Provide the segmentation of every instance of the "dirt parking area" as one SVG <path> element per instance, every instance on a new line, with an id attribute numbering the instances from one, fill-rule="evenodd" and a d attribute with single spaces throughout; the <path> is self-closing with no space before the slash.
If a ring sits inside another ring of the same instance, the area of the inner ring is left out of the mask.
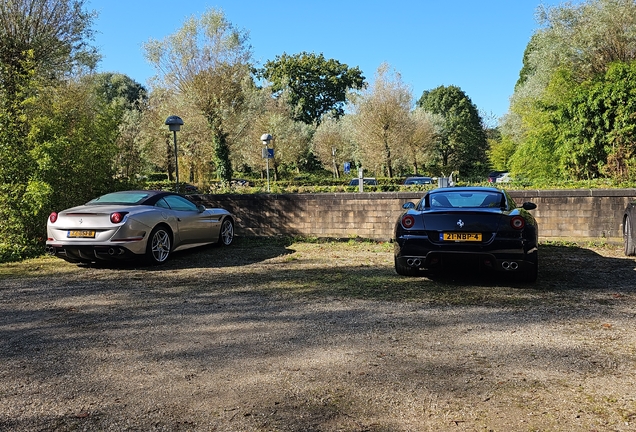
<path id="1" fill-rule="evenodd" d="M 429 278 L 402 278 L 393 271 L 392 245 L 362 242 L 310 243 L 285 240 L 240 240 L 228 249 L 208 247 L 178 254 L 161 267 L 109 266 L 77 266 L 50 258 L 0 265 L 0 431 L 13 431 L 465 431 L 636 431 L 636 259 L 623 257 L 621 248 L 605 245 L 541 244 L 539 282 L 521 286 L 511 281 L 457 270 L 452 275 Z"/>

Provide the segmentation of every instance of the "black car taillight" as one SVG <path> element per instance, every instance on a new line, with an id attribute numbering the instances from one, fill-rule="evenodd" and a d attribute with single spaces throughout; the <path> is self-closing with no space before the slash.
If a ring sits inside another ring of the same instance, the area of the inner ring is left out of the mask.
<path id="1" fill-rule="evenodd" d="M 409 215 L 406 215 L 402 217 L 401 223 L 403 227 L 408 229 L 414 226 L 415 222 L 415 220 L 413 216 Z"/>
<path id="2" fill-rule="evenodd" d="M 110 215 L 110 219 L 111 223 L 116 224 L 122 222 L 127 212 L 115 212 Z"/>
<path id="3" fill-rule="evenodd" d="M 511 227 L 515 229 L 520 230 L 524 228 L 525 226 L 525 220 L 523 217 L 519 216 L 515 216 L 511 218 L 510 223 Z"/>

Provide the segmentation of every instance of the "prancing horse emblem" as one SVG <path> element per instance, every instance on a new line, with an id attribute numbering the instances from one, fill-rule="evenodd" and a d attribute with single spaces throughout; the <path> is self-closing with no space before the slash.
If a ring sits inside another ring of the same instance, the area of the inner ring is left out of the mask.
<path id="1" fill-rule="evenodd" d="M 460 218 L 457 223 L 457 224 L 461 229 L 464 225 L 464 223 Z"/>
<path id="2" fill-rule="evenodd" d="M 83 223 L 83 219 L 81 217 L 78 222 L 80 223 L 78 224 L 82 224 Z"/>

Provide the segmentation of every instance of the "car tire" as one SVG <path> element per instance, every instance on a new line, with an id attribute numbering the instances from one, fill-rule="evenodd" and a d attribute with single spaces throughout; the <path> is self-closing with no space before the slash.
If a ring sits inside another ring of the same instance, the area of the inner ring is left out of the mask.
<path id="1" fill-rule="evenodd" d="M 636 255 L 636 243 L 633 237 L 633 231 L 630 214 L 625 218 L 623 226 L 624 253 L 627 256 L 632 256 Z"/>
<path id="2" fill-rule="evenodd" d="M 404 276 L 418 276 L 420 273 L 419 269 L 417 268 L 402 265 L 399 261 L 397 257 L 394 257 L 395 270 L 397 274 Z"/>
<path id="3" fill-rule="evenodd" d="M 228 246 L 232 244 L 234 239 L 234 224 L 231 218 L 227 218 L 223 220 L 219 234 L 218 244 L 222 246 Z"/>
<path id="4" fill-rule="evenodd" d="M 172 244 L 170 231 L 164 226 L 158 226 L 153 229 L 148 239 L 146 250 L 146 259 L 149 263 L 154 265 L 163 263 L 168 259 L 171 252 L 171 248 Z"/>

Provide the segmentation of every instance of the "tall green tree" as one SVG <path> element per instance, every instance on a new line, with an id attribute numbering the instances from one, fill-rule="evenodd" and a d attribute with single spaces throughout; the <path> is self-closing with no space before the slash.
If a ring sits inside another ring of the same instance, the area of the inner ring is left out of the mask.
<path id="1" fill-rule="evenodd" d="M 37 165 L 29 183 L 30 196 L 29 201 L 33 211 L 42 220 L 49 211 L 62 209 L 73 205 L 77 205 L 108 191 L 118 188 L 115 177 L 118 149 L 117 140 L 120 133 L 119 126 L 125 111 L 119 105 L 110 103 L 89 84 L 76 80 L 70 80 L 60 85 L 48 88 L 40 95 L 42 104 L 33 120 L 28 138 L 32 149 L 31 154 Z M 38 214 L 41 209 L 45 214 Z"/>
<path id="2" fill-rule="evenodd" d="M 607 123 L 612 108 L 589 91 L 592 85 L 598 92 L 599 80 L 606 84 L 613 79 L 605 74 L 615 64 L 628 64 L 636 59 L 636 2 L 623 0 L 587 0 L 577 4 L 565 3 L 558 6 L 539 6 L 538 13 L 540 27 L 531 38 L 524 54 L 524 65 L 511 100 L 510 111 L 502 125 L 504 140 L 514 143 L 516 148 L 510 160 L 512 170 L 534 177 L 563 177 L 588 178 L 621 172 L 605 170 L 610 152 L 606 150 L 604 134 L 608 133 Z M 615 144 L 625 138 L 627 143 L 631 138 L 615 136 Z M 630 160 L 629 153 L 625 153 L 620 159 Z"/>
<path id="3" fill-rule="evenodd" d="M 230 145 L 229 138 L 233 130 L 237 125 L 241 112 L 245 107 L 245 88 L 253 85 L 250 75 L 252 69 L 251 62 L 251 48 L 248 42 L 248 33 L 237 28 L 227 20 L 223 12 L 210 8 L 200 18 L 190 17 L 178 31 L 161 41 L 151 40 L 144 45 L 146 58 L 151 62 L 168 88 L 174 88 L 191 99 L 207 119 L 214 144 L 215 162 L 219 178 L 225 182 L 230 182 L 233 173 L 230 155 Z"/>
<path id="4" fill-rule="evenodd" d="M 133 109 L 142 110 L 148 98 L 147 89 L 141 84 L 124 74 L 107 72 L 103 73 L 90 74 L 82 77 L 82 81 L 86 81 L 92 85 L 97 93 L 102 95 L 108 103 L 116 103 L 121 105 L 127 109 Z"/>
<path id="5" fill-rule="evenodd" d="M 93 13 L 84 11 L 84 0 L 6 0 L 0 3 L 0 122 L 3 126 L 0 132 L 0 219 L 4 220 L 0 228 L 0 236 L 11 244 L 31 244 L 41 233 L 40 228 L 41 222 L 30 209 L 30 203 L 34 193 L 39 190 L 33 178 L 38 164 L 33 155 L 33 141 L 28 139 L 31 129 L 31 122 L 38 110 L 39 96 L 47 87 L 56 85 L 60 80 L 74 71 L 94 67 L 99 57 L 91 46 Z"/>
<path id="6" fill-rule="evenodd" d="M 147 163 L 144 159 L 142 150 L 141 135 L 143 111 L 147 108 L 148 98 L 145 87 L 126 75 L 118 73 L 97 73 L 81 76 L 79 85 L 86 86 L 88 98 L 98 97 L 101 103 L 105 103 L 114 112 L 120 112 L 121 116 L 117 126 L 119 133 L 117 137 L 117 143 L 118 151 L 115 157 L 116 176 L 122 179 L 132 179 L 146 167 Z"/>
<path id="7" fill-rule="evenodd" d="M 486 135 L 481 117 L 476 107 L 465 93 L 458 86 L 441 86 L 432 90 L 424 92 L 418 102 L 418 106 L 428 112 L 442 116 L 444 120 L 443 132 L 437 141 L 436 152 L 440 156 L 442 172 L 458 171 L 464 178 L 481 177 L 488 169 L 487 149 L 488 147 Z"/>
<path id="8" fill-rule="evenodd" d="M 348 90 L 361 90 L 365 84 L 365 78 L 358 67 L 352 68 L 334 59 L 327 59 L 321 54 L 303 52 L 295 55 L 284 54 L 265 63 L 259 74 L 271 83 L 271 88 L 274 94 L 282 97 L 291 108 L 293 118 L 308 124 L 320 124 L 322 116 L 328 114 L 337 119 L 344 114 L 344 108 Z"/>
<path id="9" fill-rule="evenodd" d="M 636 119 L 634 115 L 636 111 L 636 61 L 628 63 L 617 62 L 610 66 L 606 73 L 596 79 L 578 87 L 575 95 L 568 101 L 564 102 L 559 112 L 562 126 L 560 129 L 561 149 L 565 172 L 576 178 L 587 178 L 605 175 L 621 181 L 636 179 Z"/>

